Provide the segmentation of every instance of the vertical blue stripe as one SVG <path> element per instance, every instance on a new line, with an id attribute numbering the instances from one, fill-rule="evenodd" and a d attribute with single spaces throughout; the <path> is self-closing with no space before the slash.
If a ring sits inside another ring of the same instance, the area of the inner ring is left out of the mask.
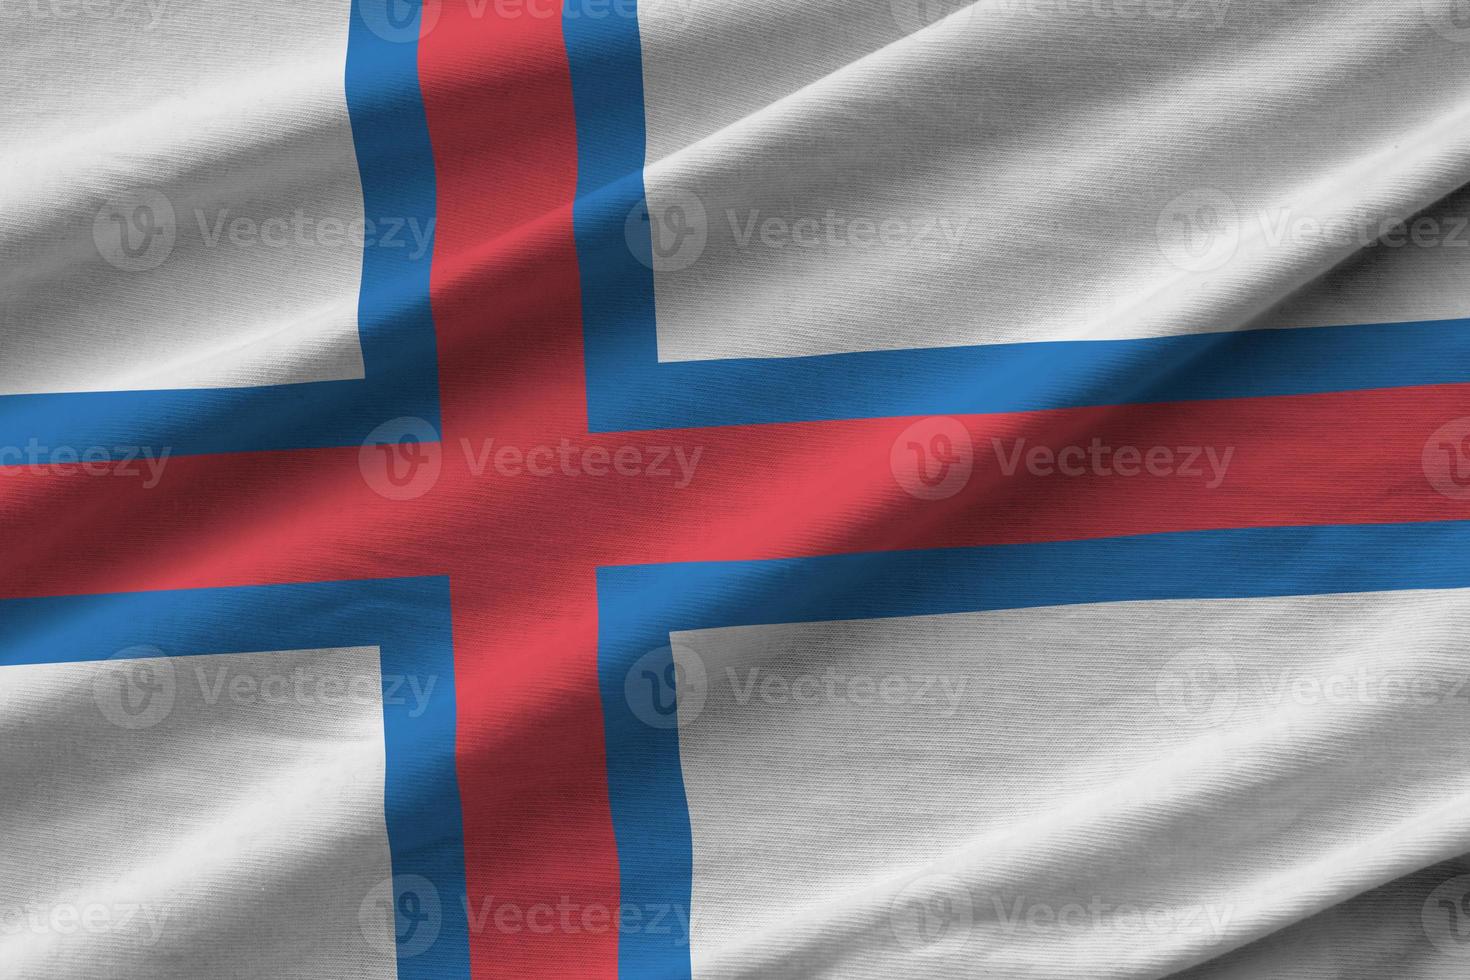
<path id="1" fill-rule="evenodd" d="M 641 40 L 634 4 L 615 5 L 609 16 L 586 17 L 577 0 L 566 0 L 562 25 L 573 84 L 578 153 L 578 184 L 573 217 L 580 268 L 589 415 L 594 419 L 606 416 L 607 365 L 652 362 L 657 359 L 652 268 L 637 260 L 624 232 L 630 217 L 648 232 L 643 180 L 645 138 Z M 688 810 L 681 780 L 663 777 L 680 769 L 677 730 L 651 728 L 636 716 L 623 692 L 627 671 L 646 654 L 667 647 L 668 636 L 606 608 L 600 616 L 599 674 L 607 745 L 624 751 L 608 753 L 610 802 L 620 869 L 620 905 L 638 914 L 662 912 L 665 921 L 676 922 L 678 909 L 687 917 L 692 886 L 692 849 Z M 618 976 L 686 980 L 692 975 L 689 947 L 677 941 L 680 932 L 622 928 L 618 937 Z M 658 675 L 671 666 L 671 652 L 652 666 Z"/>
<path id="2" fill-rule="evenodd" d="M 411 392 L 433 393 L 433 402 L 399 414 L 418 415 L 438 427 L 438 387 L 437 356 L 430 301 L 433 232 L 436 228 L 436 186 L 433 154 L 418 73 L 421 0 L 353 0 L 345 85 L 364 198 L 364 213 L 377 243 L 364 248 L 359 326 L 366 375 L 377 385 L 388 385 L 402 397 Z M 419 255 L 413 228 L 428 236 L 428 246 Z"/>
<path id="3" fill-rule="evenodd" d="M 629 676 L 631 671 L 652 673 L 649 683 L 659 686 L 673 662 L 665 619 L 640 603 L 616 603 L 599 600 L 599 682 L 604 714 L 609 799 L 619 864 L 621 907 L 637 913 L 636 923 L 661 913 L 664 922 L 688 921 L 692 899 L 692 833 L 681 771 L 678 729 L 654 727 L 638 715 L 627 688 L 644 684 L 644 676 Z M 691 980 L 691 953 L 681 930 L 624 929 L 619 935 L 619 977 Z M 618 572 L 599 569 L 599 598 L 604 594 L 604 575 Z M 650 692 L 650 697 L 666 697 L 670 692 L 664 687 Z"/>
<path id="4" fill-rule="evenodd" d="M 588 16 L 583 0 L 565 0 L 563 28 L 572 81 L 578 153 L 578 177 L 574 224 L 582 290 L 584 347 L 589 415 L 594 422 L 618 414 L 608 390 L 622 383 L 639 385 L 657 360 L 653 270 L 637 259 L 625 233 L 630 217 L 639 232 L 639 247 L 651 249 L 643 176 L 646 151 L 641 39 L 634 2 L 616 3 L 606 16 Z M 622 397 L 640 398 L 650 395 L 624 392 Z"/>
<path id="5" fill-rule="evenodd" d="M 385 682 L 384 721 L 386 768 L 384 811 L 392 855 L 399 944 L 398 980 L 438 980 L 470 977 L 468 909 L 461 802 L 457 774 L 457 713 L 449 584 L 446 578 L 413 580 L 375 606 L 375 619 L 393 618 L 402 624 L 386 645 L 380 644 Z M 422 925 L 405 920 L 403 899 L 411 894 L 423 909 L 415 882 L 430 881 L 438 909 L 438 934 L 421 953 L 411 938 Z M 421 706 L 416 691 L 396 684 L 408 677 L 419 678 L 422 686 L 432 683 L 426 706 Z"/>

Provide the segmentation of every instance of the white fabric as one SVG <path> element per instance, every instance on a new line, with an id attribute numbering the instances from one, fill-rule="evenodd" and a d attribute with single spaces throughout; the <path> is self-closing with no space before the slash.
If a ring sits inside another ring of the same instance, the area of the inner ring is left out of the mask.
<path id="1" fill-rule="evenodd" d="M 1311 283 L 1377 237 L 1374 230 L 1435 205 L 1470 175 L 1470 31 L 1454 19 L 1456 0 L 1269 2 L 1265 0 L 980 0 L 974 4 L 899 0 L 648 0 L 640 5 L 647 110 L 649 215 L 671 254 L 654 262 L 660 358 L 670 361 L 1045 340 L 1130 338 L 1222 330 L 1453 318 L 1470 313 L 1470 241 L 1464 197 L 1435 207 L 1437 245 L 1372 248 L 1350 285 Z"/>
<path id="2" fill-rule="evenodd" d="M 207 3 L 7 4 L 0 12 L 5 51 L 0 63 L 0 157 L 0 394 L 236 386 L 361 377 L 363 368 L 356 328 L 362 244 L 337 237 L 363 219 L 363 203 L 343 83 L 351 0 L 211 0 Z M 151 208 L 131 230 L 138 257 L 121 254 L 117 218 L 130 219 L 140 206 Z"/>
<path id="3" fill-rule="evenodd" d="M 681 688 L 680 749 L 693 833 L 692 953 L 698 978 L 962 978 L 992 976 L 1015 980 L 1159 977 L 1228 952 L 1379 885 L 1470 850 L 1470 743 L 1462 737 L 1470 684 L 1461 642 L 1470 621 L 1470 592 L 1456 590 L 1261 599 L 1115 603 L 884 620 L 735 628 L 675 634 L 672 648 L 687 669 L 696 657 L 708 682 L 703 699 Z"/>
<path id="4" fill-rule="evenodd" d="M 1470 970 L 1470 905 L 1464 901 L 1470 894 L 1470 861 L 1460 859 L 1430 867 L 1362 895 L 1224 957 L 1178 975 L 1178 980 L 1262 980 L 1461 980 Z"/>
<path id="5" fill-rule="evenodd" d="M 310 977 L 314 980 L 389 980 L 397 975 L 391 920 L 362 910 L 391 870 L 383 812 L 384 766 L 381 685 L 376 648 L 204 656 L 157 661 L 131 659 L 1 668 L 0 765 L 0 976 L 22 980 L 254 980 L 266 977 Z"/>

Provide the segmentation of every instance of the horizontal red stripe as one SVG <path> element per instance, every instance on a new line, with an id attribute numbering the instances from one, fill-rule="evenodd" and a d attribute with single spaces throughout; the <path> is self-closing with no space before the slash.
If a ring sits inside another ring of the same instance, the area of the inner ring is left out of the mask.
<path id="1" fill-rule="evenodd" d="M 970 482 L 947 500 L 919 500 L 900 488 L 892 448 L 912 419 L 597 435 L 567 421 L 578 415 L 574 326 L 528 347 L 479 382 L 460 376 L 459 425 L 446 431 L 441 478 L 424 497 L 398 502 L 379 497 L 363 478 L 356 449 L 181 458 L 169 461 L 158 486 L 146 490 L 141 477 L 87 475 L 77 466 L 36 473 L 13 467 L 0 476 L 0 515 L 8 534 L 0 591 L 8 597 L 448 573 L 452 581 L 462 720 L 461 743 L 472 910 L 568 901 L 583 907 L 616 907 L 616 874 L 607 815 L 596 685 L 593 569 L 597 564 L 774 557 L 870 550 L 1034 541 L 1224 527 L 1470 519 L 1470 503 L 1437 490 L 1423 464 L 1425 446 L 1443 425 L 1470 413 L 1470 389 L 1454 387 L 964 418 L 975 452 Z M 1207 490 L 1204 477 L 1003 474 L 990 443 L 1087 447 L 1094 437 L 1113 447 L 1211 447 L 1233 455 L 1221 486 Z M 489 919 L 473 940 L 477 976 L 613 976 L 615 947 L 611 934 L 498 932 Z M 666 447 L 700 454 L 691 483 L 679 490 L 679 468 L 669 453 L 666 474 L 619 475 L 610 462 L 636 450 L 645 470 Z M 524 472 L 524 457 L 539 445 L 552 472 L 544 477 Z M 455 370 L 458 337 L 444 348 L 445 371 Z"/>

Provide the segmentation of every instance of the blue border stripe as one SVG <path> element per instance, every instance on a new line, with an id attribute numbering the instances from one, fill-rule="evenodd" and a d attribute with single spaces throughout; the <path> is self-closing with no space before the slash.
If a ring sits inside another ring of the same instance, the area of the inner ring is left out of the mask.
<path id="1" fill-rule="evenodd" d="M 381 379 L 401 398 L 413 392 L 432 394 L 432 402 L 411 413 L 438 425 L 438 386 L 437 353 L 430 301 L 433 232 L 436 228 L 436 180 L 433 153 L 419 79 L 418 66 L 422 0 L 354 0 L 344 85 L 363 189 L 365 214 L 386 240 L 394 227 L 414 222 L 429 235 L 426 249 L 417 257 L 410 243 L 365 248 L 359 314 L 365 373 L 369 379 Z M 397 31 L 376 33 L 365 18 L 370 7 Z M 410 16 L 387 20 L 392 10 L 407 11 Z M 408 232 L 400 232 L 401 239 L 412 239 Z"/>
<path id="2" fill-rule="evenodd" d="M 651 406 L 645 374 L 658 373 L 653 271 L 628 248 L 624 227 L 631 213 L 647 218 L 643 177 L 646 144 L 641 38 L 636 16 L 625 16 L 624 11 L 636 11 L 636 3 L 621 5 L 609 17 L 585 17 L 584 0 L 565 0 L 562 26 L 572 82 L 578 153 L 578 184 L 573 213 L 582 297 L 584 350 L 590 427 L 594 431 L 660 427 L 635 423 Z M 637 387 L 615 399 L 610 389 L 630 381 Z"/>
<path id="3" fill-rule="evenodd" d="M 386 769 L 384 809 L 395 880 L 395 902 L 414 887 L 409 875 L 429 880 L 439 896 L 440 928 L 432 944 L 420 954 L 408 942 L 399 947 L 398 976 L 401 980 L 437 980 L 471 976 L 463 823 L 457 766 L 457 711 L 449 579 L 437 578 L 416 581 L 399 595 L 381 597 L 372 603 L 378 623 L 392 616 L 400 625 L 391 650 L 384 648 L 384 674 L 436 678 L 426 709 L 416 718 L 412 697 L 383 705 Z M 398 933 L 400 939 L 412 936 L 412 924 Z"/>
<path id="4" fill-rule="evenodd" d="M 383 675 L 435 678 L 427 709 L 418 715 L 413 699 L 384 698 L 385 782 L 384 811 L 395 881 L 413 876 L 432 881 L 441 901 L 440 935 L 427 950 L 398 960 L 398 977 L 409 980 L 470 976 L 463 833 L 456 763 L 456 702 L 448 578 L 419 578 L 8 600 L 0 603 L 0 666 L 105 660 L 126 649 L 144 644 L 178 656 L 364 646 L 379 647 Z"/>
<path id="5" fill-rule="evenodd" d="M 1116 601 L 1260 597 L 1425 589 L 1470 588 L 1470 522 L 1222 530 L 1068 542 L 725 563 L 693 563 L 602 568 L 598 572 L 599 672 L 605 717 L 610 796 L 624 903 L 689 909 L 693 853 L 677 730 L 652 728 L 639 720 L 624 693 L 624 678 L 641 657 L 668 644 L 670 632 L 721 627 L 925 615 Z M 690 951 L 673 935 L 630 933 L 620 936 L 620 966 L 624 977 L 690 978 Z"/>
<path id="6" fill-rule="evenodd" d="M 129 447 L 144 447 L 177 455 L 358 445 L 380 423 L 403 416 L 418 417 L 439 428 L 437 355 L 429 298 L 432 247 L 417 257 L 407 230 L 395 236 L 400 245 L 365 247 L 358 319 L 365 379 L 235 388 L 0 395 L 0 447 L 82 450 L 103 449 L 116 459 Z M 364 8 L 376 3 L 399 4 L 403 0 L 353 0 L 344 84 L 364 196 L 364 215 L 383 240 L 397 223 L 417 222 L 421 231 L 435 228 L 434 164 L 417 72 L 417 3 L 404 41 L 390 40 L 364 22 Z M 40 451 L 35 461 L 49 462 L 52 453 Z"/>
<path id="7" fill-rule="evenodd" d="M 789 358 L 752 358 L 671 362 L 658 361 L 654 272 L 636 257 L 625 232 L 629 215 L 647 217 L 643 171 L 647 151 L 641 40 L 634 16 L 577 17 L 569 0 L 563 24 L 573 84 L 579 153 L 579 180 L 574 215 L 582 287 L 589 426 L 595 432 L 946 414 L 979 414 L 1117 404 L 1268 396 L 1470 382 L 1470 319 L 1237 332 L 1113 341 L 1071 341 L 861 352 Z"/>
<path id="8" fill-rule="evenodd" d="M 599 570 L 599 684 L 603 707 L 609 799 L 620 875 L 619 902 L 625 908 L 661 910 L 667 922 L 687 919 L 692 902 L 692 833 L 680 762 L 677 730 L 651 728 L 635 715 L 625 693 L 624 680 L 637 660 L 669 644 L 668 628 L 660 628 L 657 617 L 641 619 L 639 602 L 620 603 L 604 594 L 607 572 Z M 691 980 L 691 950 L 674 941 L 681 933 L 675 928 L 664 935 L 642 930 L 620 932 L 618 939 L 618 977 Z M 653 664 L 645 664 L 661 677 L 672 664 L 672 651 L 667 651 Z"/>
<path id="9" fill-rule="evenodd" d="M 947 414 L 982 414 L 1121 404 L 1275 396 L 1470 382 L 1470 320 L 1246 331 L 1118 341 L 1058 342 L 865 352 L 796 358 L 657 363 L 651 338 L 652 322 L 620 312 L 633 304 L 620 296 L 619 303 L 586 312 L 589 396 L 589 418 L 593 432 Z M 609 290 L 588 289 L 588 304 Z M 614 341 L 619 332 L 630 339 L 620 347 Z"/>

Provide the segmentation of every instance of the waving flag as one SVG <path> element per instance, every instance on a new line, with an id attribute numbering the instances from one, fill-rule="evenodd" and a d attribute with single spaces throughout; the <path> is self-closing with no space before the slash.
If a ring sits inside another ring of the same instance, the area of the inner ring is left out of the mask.
<path id="1" fill-rule="evenodd" d="M 0 541 L 0 978 L 215 978 L 1188 978 L 1459 977 L 1470 962 L 1470 657 L 1470 14 L 1458 0 L 976 0 L 0 0 Z"/>

